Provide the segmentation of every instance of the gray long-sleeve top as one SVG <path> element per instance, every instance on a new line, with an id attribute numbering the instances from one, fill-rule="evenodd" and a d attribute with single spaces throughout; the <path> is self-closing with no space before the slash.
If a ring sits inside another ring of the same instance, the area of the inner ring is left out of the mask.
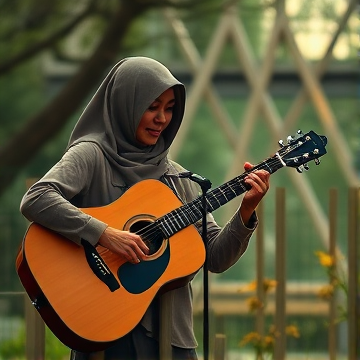
<path id="1" fill-rule="evenodd" d="M 80 245 L 81 239 L 85 239 L 92 244 L 96 245 L 107 224 L 84 213 L 79 208 L 104 206 L 118 199 L 127 190 L 122 186 L 123 182 L 119 175 L 113 173 L 111 167 L 100 149 L 95 143 L 87 142 L 82 142 L 70 148 L 61 159 L 45 176 L 32 186 L 24 196 L 20 207 L 23 214 L 28 220 L 36 222 L 59 233 L 65 237 Z M 244 226 L 237 211 L 222 229 L 216 223 L 212 215 L 208 213 L 207 220 L 208 250 L 207 255 L 208 270 L 217 273 L 223 272 L 236 263 L 246 249 L 250 238 L 257 224 L 256 215 L 252 217 L 249 227 Z M 172 345 L 187 348 L 193 348 L 198 346 L 193 332 L 191 283 L 174 291 L 172 309 Z M 187 179 L 172 178 L 166 182 L 174 187 L 175 192 L 185 204 L 199 196 L 199 187 Z M 154 317 L 154 311 L 148 310 L 140 323 L 154 336 L 157 321 Z M 169 160 L 167 174 L 175 174 L 186 170 L 174 162 Z M 196 223 L 197 230 L 201 233 L 201 223 Z"/>

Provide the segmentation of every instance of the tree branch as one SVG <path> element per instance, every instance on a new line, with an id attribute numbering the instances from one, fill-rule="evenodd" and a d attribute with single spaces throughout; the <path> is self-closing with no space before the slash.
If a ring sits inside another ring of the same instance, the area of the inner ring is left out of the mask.
<path id="1" fill-rule="evenodd" d="M 0 63 L 0 76 L 4 74 L 9 71 L 23 62 L 28 60 L 42 51 L 50 47 L 69 33 L 80 23 L 89 15 L 93 12 L 92 7 L 90 6 L 73 19 L 67 24 L 58 31 L 48 37 L 44 40 L 37 43 L 31 47 L 26 49 L 12 58 Z"/>
<path id="2" fill-rule="evenodd" d="M 143 12 L 147 10 L 147 7 L 141 7 L 135 2 L 127 2 L 118 8 L 111 22 L 100 43 L 92 55 L 81 67 L 77 73 L 51 102 L 38 114 L 29 120 L 21 130 L 0 149 L 0 195 L 13 180 L 17 174 L 32 158 L 36 154 L 40 147 L 58 133 L 61 128 L 65 125 L 66 121 L 82 104 L 94 87 L 102 80 L 104 72 L 114 63 L 120 47 L 121 42 L 132 21 Z"/>

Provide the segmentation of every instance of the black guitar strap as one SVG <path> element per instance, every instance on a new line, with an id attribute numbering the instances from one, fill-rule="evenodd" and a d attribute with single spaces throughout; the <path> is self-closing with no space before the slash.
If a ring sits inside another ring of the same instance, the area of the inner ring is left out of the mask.
<path id="1" fill-rule="evenodd" d="M 99 254 L 94 246 L 87 241 L 82 238 L 81 243 L 84 249 L 86 258 L 89 265 L 92 270 L 97 277 L 103 282 L 107 285 L 111 292 L 113 292 L 121 287 L 120 285 L 111 271 Z"/>

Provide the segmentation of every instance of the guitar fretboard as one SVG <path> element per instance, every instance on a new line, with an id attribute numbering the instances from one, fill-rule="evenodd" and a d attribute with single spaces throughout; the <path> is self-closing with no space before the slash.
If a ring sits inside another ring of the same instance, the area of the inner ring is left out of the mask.
<path id="1" fill-rule="evenodd" d="M 249 171 L 242 174 L 231 180 L 212 190 L 206 194 L 206 213 L 212 212 L 248 190 L 245 179 L 248 174 L 256 170 L 265 169 L 271 174 L 285 165 L 277 155 L 274 156 L 262 162 L 255 166 Z M 155 223 L 162 231 L 167 239 L 176 233 L 203 218 L 203 213 L 202 196 L 199 197 L 184 205 L 157 219 Z"/>

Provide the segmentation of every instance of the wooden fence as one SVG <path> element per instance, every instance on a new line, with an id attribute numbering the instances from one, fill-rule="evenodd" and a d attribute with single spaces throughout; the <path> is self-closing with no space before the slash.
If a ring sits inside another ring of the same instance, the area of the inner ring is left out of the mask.
<path id="1" fill-rule="evenodd" d="M 285 225 L 286 221 L 285 200 L 285 192 L 284 188 L 277 188 L 276 193 L 276 212 L 275 216 L 276 228 L 276 273 L 275 279 L 277 283 L 275 295 L 271 300 L 266 311 L 274 314 L 275 324 L 279 337 L 275 343 L 275 360 L 284 360 L 286 356 L 285 322 L 286 316 L 291 314 L 314 315 L 321 314 L 328 317 L 329 359 L 335 360 L 337 351 L 336 296 L 327 303 L 319 301 L 315 296 L 323 284 L 293 284 L 286 281 L 285 257 L 286 243 L 286 236 Z M 360 188 L 350 188 L 348 194 L 348 209 L 347 254 L 345 263 L 336 265 L 344 266 L 348 276 L 348 295 L 347 299 L 348 317 L 347 321 L 348 331 L 348 360 L 359 359 L 360 319 L 359 259 L 360 215 Z M 218 318 L 225 315 L 235 315 L 246 314 L 248 310 L 243 299 L 238 291 L 242 284 L 238 283 L 210 284 L 209 293 L 212 315 Z M 0 296 L 15 295 L 25 296 L 26 348 L 26 360 L 45 360 L 45 328 L 44 323 L 31 303 L 25 293 L 10 293 L 0 292 Z M 338 250 L 336 244 L 338 192 L 334 188 L 329 195 L 329 254 L 335 259 L 339 258 Z M 262 284 L 265 278 L 264 269 L 264 234 L 263 221 L 260 221 L 256 234 L 256 257 L 257 283 Z M 226 335 L 213 331 L 214 338 L 211 358 L 215 360 L 223 360 L 226 356 Z M 259 334 L 264 334 L 265 310 L 259 307 L 256 314 L 256 329 Z M 169 354 L 166 346 L 169 332 L 165 325 L 162 337 L 163 354 L 162 359 L 169 360 Z M 194 301 L 194 315 L 202 313 L 202 302 Z M 262 287 L 258 286 L 256 290 L 257 298 L 262 302 L 265 295 Z M 258 210 L 259 219 L 263 218 L 263 209 L 261 205 Z M 165 310 L 163 317 L 168 319 L 169 314 Z M 296 296 L 301 294 L 306 296 Z"/>

